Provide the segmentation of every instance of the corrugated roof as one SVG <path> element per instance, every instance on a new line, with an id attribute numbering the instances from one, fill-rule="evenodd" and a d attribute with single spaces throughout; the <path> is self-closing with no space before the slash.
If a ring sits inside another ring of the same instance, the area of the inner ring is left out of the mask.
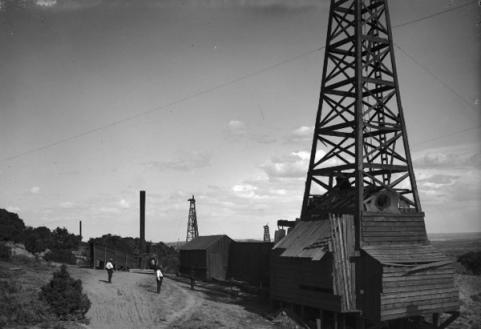
<path id="1" fill-rule="evenodd" d="M 231 239 L 226 235 L 212 235 L 208 236 L 199 236 L 186 244 L 179 249 L 182 250 L 202 250 L 206 249 L 216 242 L 225 237 L 229 239 Z"/>
<path id="2" fill-rule="evenodd" d="M 285 249 L 281 255 L 281 257 L 291 257 L 310 258 L 313 260 L 319 260 L 324 256 L 327 251 L 327 242 L 330 236 L 330 226 L 329 221 L 325 220 L 319 221 L 299 221 L 294 228 L 290 231 L 288 235 L 278 242 L 274 247 L 274 249 Z"/>
<path id="3" fill-rule="evenodd" d="M 385 265 L 426 263 L 448 261 L 450 260 L 430 244 L 386 244 L 384 245 L 374 245 L 361 247 L 363 250 L 381 263 Z"/>

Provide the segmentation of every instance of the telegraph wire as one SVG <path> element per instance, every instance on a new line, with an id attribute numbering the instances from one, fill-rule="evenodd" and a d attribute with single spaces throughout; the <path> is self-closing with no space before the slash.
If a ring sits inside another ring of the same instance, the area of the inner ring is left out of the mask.
<path id="1" fill-rule="evenodd" d="M 429 75 L 444 86 L 444 87 L 450 91 L 455 95 L 466 105 L 471 109 L 476 112 L 476 109 L 470 101 L 469 101 L 463 96 L 459 93 L 447 83 L 435 74 L 432 71 L 417 60 L 411 55 L 409 53 L 399 46 L 399 44 L 395 43 L 395 47 L 398 49 L 407 57 Z"/>
<path id="2" fill-rule="evenodd" d="M 324 46 L 307 51 L 257 70 L 238 77 L 188 95 L 166 104 L 113 121 L 104 125 L 87 130 L 78 134 L 67 137 L 48 144 L 25 151 L 2 159 L 2 162 L 13 160 L 26 155 L 42 151 L 46 149 L 90 135 L 126 122 L 133 120 L 151 113 L 166 109 L 170 107 L 186 101 L 228 86 L 261 74 L 298 59 L 322 50 L 326 47 Z M 446 13 L 460 9 L 473 4 L 470 2 L 435 13 L 392 26 L 392 28 L 398 28 L 417 23 Z M 436 77 L 445 86 L 459 97 L 465 99 L 451 88 Z M 397 47 L 403 52 L 404 52 L 398 45 Z"/>
<path id="3" fill-rule="evenodd" d="M 417 146 L 421 145 L 434 141 L 457 135 L 473 130 L 479 130 L 481 127 L 481 125 L 479 125 L 479 126 L 467 128 L 462 130 L 451 132 L 451 133 L 436 137 L 429 139 L 416 143 L 413 144 L 413 146 Z"/>
<path id="4" fill-rule="evenodd" d="M 430 15 L 415 19 L 402 23 L 394 25 L 392 25 L 392 28 L 397 28 L 402 27 L 416 23 L 442 15 L 446 13 L 460 9 L 474 4 L 474 2 L 470 1 L 467 2 L 461 5 L 453 7 L 434 13 Z"/>

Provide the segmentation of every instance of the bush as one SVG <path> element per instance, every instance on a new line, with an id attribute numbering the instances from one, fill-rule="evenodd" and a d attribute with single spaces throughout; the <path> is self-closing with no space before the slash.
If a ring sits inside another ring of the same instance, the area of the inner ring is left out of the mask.
<path id="1" fill-rule="evenodd" d="M 76 264 L 76 258 L 72 252 L 72 250 L 60 249 L 54 249 L 49 251 L 45 254 L 44 259 L 47 261 L 51 261 L 73 265 Z"/>
<path id="2" fill-rule="evenodd" d="M 52 246 L 52 232 L 46 227 L 42 226 L 35 228 L 27 227 L 24 233 L 24 241 L 25 247 L 29 252 L 33 253 L 37 253 L 42 252 L 46 249 Z"/>
<path id="3" fill-rule="evenodd" d="M 467 270 L 476 275 L 481 275 L 481 251 L 477 251 L 477 252 L 472 251 L 458 257 L 457 261 L 463 265 Z"/>
<path id="4" fill-rule="evenodd" d="M 9 260 L 11 257 L 11 248 L 2 243 L 0 243 L 0 259 L 5 260 Z"/>
<path id="5" fill-rule="evenodd" d="M 22 219 L 20 219 L 16 213 L 11 213 L 4 209 L 0 209 L 0 240 L 11 240 L 15 242 L 20 242 L 23 238 L 23 234 L 25 229 L 25 225 Z"/>
<path id="6" fill-rule="evenodd" d="M 91 303 L 86 294 L 82 293 L 82 284 L 81 280 L 76 280 L 71 277 L 67 270 L 66 266 L 62 265 L 59 271 L 54 272 L 52 280 L 46 285 L 41 288 L 40 299 L 46 301 L 54 313 L 62 319 L 69 320 L 77 320 L 85 318 L 85 316 L 91 305 Z"/>

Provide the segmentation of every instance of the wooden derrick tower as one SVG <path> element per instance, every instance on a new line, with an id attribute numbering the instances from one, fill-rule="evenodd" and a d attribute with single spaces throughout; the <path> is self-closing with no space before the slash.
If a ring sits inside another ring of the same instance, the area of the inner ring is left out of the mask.
<path id="1" fill-rule="evenodd" d="M 190 201 L 189 208 L 188 220 L 187 229 L 186 242 L 188 242 L 198 237 L 199 235 L 198 231 L 197 218 L 196 214 L 195 199 L 193 195 L 192 198 L 188 199 L 189 203 Z"/>
<path id="2" fill-rule="evenodd" d="M 445 327 L 458 316 L 459 303 L 458 292 L 454 285 L 454 270 L 450 261 L 431 246 L 428 240 L 411 159 L 398 82 L 387 0 L 331 0 L 319 103 L 301 213 L 301 220 L 291 232 L 274 247 L 273 273 L 291 272 L 291 266 L 304 273 L 289 282 L 273 275 L 271 292 L 275 300 L 332 312 L 331 320 L 337 323 L 338 316 L 357 313 L 357 328 L 368 324 L 380 324 L 395 321 L 406 323 L 422 320 L 425 315 L 432 316 L 432 323 L 435 328 Z M 440 325 L 438 316 L 448 312 L 448 318 Z"/>

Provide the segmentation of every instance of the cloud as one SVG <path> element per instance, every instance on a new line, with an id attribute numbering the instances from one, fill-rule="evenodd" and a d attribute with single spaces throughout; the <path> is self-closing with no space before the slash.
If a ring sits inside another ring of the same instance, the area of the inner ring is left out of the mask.
<path id="1" fill-rule="evenodd" d="M 65 209 L 69 209 L 74 207 L 74 203 L 69 201 L 64 202 L 60 203 L 60 207 Z"/>
<path id="2" fill-rule="evenodd" d="M 291 132 L 286 138 L 287 143 L 301 143 L 305 144 L 308 143 L 312 143 L 313 133 L 314 127 L 312 126 L 301 126 L 296 129 L 292 131 Z"/>
<path id="3" fill-rule="evenodd" d="M 118 203 L 118 204 L 121 208 L 126 209 L 130 208 L 130 203 L 124 199 L 121 199 Z"/>
<path id="4" fill-rule="evenodd" d="M 270 144 L 276 142 L 277 139 L 273 136 L 268 135 L 263 132 L 256 132 L 247 126 L 243 121 L 236 120 L 232 120 L 228 122 L 226 129 L 225 127 L 225 132 L 226 138 L 232 141 L 249 140 L 262 144 Z"/>
<path id="5" fill-rule="evenodd" d="M 35 0 L 35 4 L 38 6 L 45 7 L 51 7 L 57 4 L 57 0 Z"/>
<path id="6" fill-rule="evenodd" d="M 481 170 L 480 155 L 477 145 L 459 145 L 439 148 L 423 150 L 414 154 L 414 167 L 418 184 L 419 191 L 422 204 L 426 205 L 427 211 L 440 212 L 440 209 L 444 209 L 443 217 L 450 216 L 454 209 L 458 209 L 460 217 L 467 213 L 472 212 L 476 213 L 479 209 L 479 201 L 481 198 Z M 443 226 L 435 230 L 443 230 Z"/>
<path id="7" fill-rule="evenodd" d="M 100 209 L 99 207 L 99 212 L 109 214 L 119 214 L 120 212 L 121 211 L 117 208 L 113 207 L 101 207 Z"/>
<path id="8" fill-rule="evenodd" d="M 268 176 L 270 178 L 305 178 L 308 169 L 309 157 L 309 153 L 306 151 L 299 151 L 297 152 L 291 152 L 289 155 L 280 157 L 272 157 L 271 160 L 261 165 L 261 167 Z"/>
<path id="9" fill-rule="evenodd" d="M 232 191 L 238 196 L 245 198 L 259 198 L 260 196 L 256 194 L 257 187 L 250 184 L 238 184 L 240 185 L 235 185 L 232 187 Z"/>
<path id="10" fill-rule="evenodd" d="M 34 186 L 30 188 L 30 192 L 33 194 L 37 194 L 40 193 L 40 187 L 36 186 Z"/>
<path id="11" fill-rule="evenodd" d="M 8 206 L 7 205 L 6 210 L 13 213 L 17 213 L 21 211 L 21 209 L 19 207 L 15 206 Z"/>
<path id="12" fill-rule="evenodd" d="M 160 170 L 190 171 L 211 166 L 211 154 L 206 152 L 195 152 L 183 152 L 175 159 L 164 161 L 154 161 L 145 164 L 148 166 Z"/>
<path id="13" fill-rule="evenodd" d="M 230 120 L 227 126 L 229 131 L 232 135 L 241 136 L 242 136 L 246 135 L 247 131 L 246 130 L 246 126 L 244 122 L 237 120 Z"/>
<path id="14" fill-rule="evenodd" d="M 481 152 L 475 150 L 471 147 L 465 146 L 463 147 L 449 147 L 434 149 L 430 149 L 420 152 L 418 152 L 414 158 L 413 164 L 415 168 L 461 168 L 474 167 L 481 168 Z"/>

